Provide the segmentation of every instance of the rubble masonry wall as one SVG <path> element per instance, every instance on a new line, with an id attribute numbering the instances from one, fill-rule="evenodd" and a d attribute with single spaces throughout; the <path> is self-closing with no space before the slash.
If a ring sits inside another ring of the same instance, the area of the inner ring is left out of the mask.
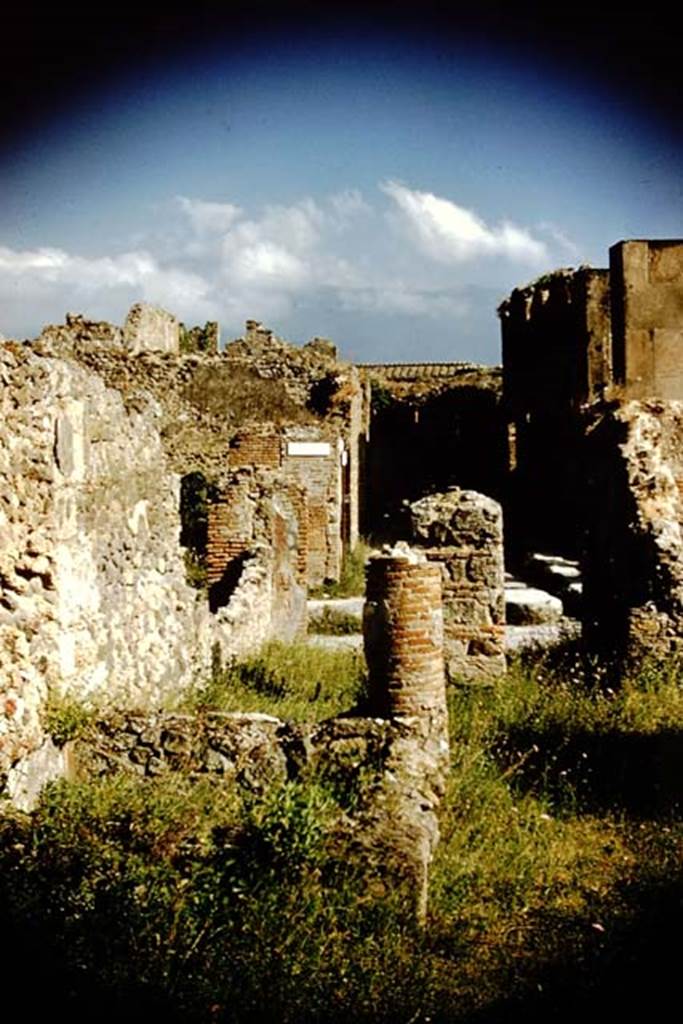
<path id="1" fill-rule="evenodd" d="M 588 438 L 587 523 L 583 554 L 584 606 L 584 639 L 589 650 L 621 665 L 637 663 L 648 655 L 657 659 L 683 651 L 683 402 L 657 400 L 641 401 L 632 400 L 598 411 Z"/>
<path id="2" fill-rule="evenodd" d="M 296 615 L 282 596 L 296 572 L 296 546 L 288 527 L 289 508 L 275 500 L 271 520 L 282 543 L 251 550 L 227 604 L 212 615 L 205 595 L 188 585 L 179 537 L 179 479 L 169 470 L 159 432 L 159 407 L 149 396 L 126 409 L 120 393 L 107 388 L 99 377 L 74 364 L 37 353 L 28 345 L 4 343 L 0 349 L 0 775 L 6 775 L 42 745 L 45 704 L 54 696 L 124 707 L 155 707 L 194 686 L 209 669 L 213 644 L 218 643 L 224 656 L 250 650 Z"/>
<path id="3" fill-rule="evenodd" d="M 492 499 L 476 492 L 454 488 L 444 493 L 428 496 L 410 504 L 411 542 L 441 571 L 443 594 L 444 652 L 448 678 L 472 681 L 493 679 L 505 672 L 505 612 L 502 507 Z"/>

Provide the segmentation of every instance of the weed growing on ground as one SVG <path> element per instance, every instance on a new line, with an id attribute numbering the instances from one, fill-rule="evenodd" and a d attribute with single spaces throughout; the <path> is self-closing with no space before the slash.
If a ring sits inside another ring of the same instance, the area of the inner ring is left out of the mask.
<path id="1" fill-rule="evenodd" d="M 317 634 L 328 635 L 351 635 L 358 634 L 361 630 L 361 624 L 356 616 L 330 608 L 324 608 L 321 614 L 317 616 L 314 624 L 308 628 Z"/>
<path id="2" fill-rule="evenodd" d="M 352 650 L 330 650 L 304 643 L 285 644 L 280 642 L 270 642 L 257 653 L 241 659 L 233 659 L 224 665 L 215 665 L 211 679 L 193 695 L 193 707 L 200 710 L 241 711 L 258 711 L 293 720 L 319 720 L 349 710 L 361 700 L 365 690 L 366 672 L 363 654 Z"/>
<path id="3" fill-rule="evenodd" d="M 327 581 L 320 587 L 311 589 L 309 596 L 313 598 L 340 598 L 364 595 L 365 589 L 365 566 L 372 548 L 363 540 L 359 540 L 352 549 L 345 549 L 343 556 L 339 581 Z"/>
<path id="4" fill-rule="evenodd" d="M 190 784 L 180 776 L 144 781 L 124 778 L 48 787 L 35 814 L 4 819 L 0 825 L 0 906 L 13 936 L 12 955 L 36 965 L 36 991 L 88 1019 L 109 1005 L 118 1018 L 195 1022 L 394 1022 L 457 1024 L 473 1021 L 607 1019 L 634 1005 L 658 1014 L 658 999 L 674 998 L 683 883 L 683 830 L 676 756 L 683 734 L 683 711 L 678 669 L 670 666 L 627 679 L 617 694 L 606 690 L 596 666 L 546 659 L 517 665 L 492 689 L 460 687 L 450 694 L 452 764 L 432 873 L 429 918 L 422 932 L 406 916 L 400 892 L 379 897 L 334 850 L 334 823 L 344 808 L 332 783 L 316 776 L 275 786 L 264 795 L 246 794 L 224 782 Z M 352 696 L 358 676 L 342 677 L 341 664 L 326 677 L 310 647 L 290 656 L 280 647 L 251 660 L 249 669 L 228 665 L 213 697 L 240 705 L 249 693 L 260 711 L 294 707 L 311 717 Z M 326 699 L 322 679 L 334 694 Z"/>

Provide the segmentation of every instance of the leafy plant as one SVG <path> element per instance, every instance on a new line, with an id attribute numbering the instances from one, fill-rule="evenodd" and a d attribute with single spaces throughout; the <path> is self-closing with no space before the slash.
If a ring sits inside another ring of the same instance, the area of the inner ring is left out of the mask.
<path id="1" fill-rule="evenodd" d="M 67 742 L 76 738 L 84 733 L 92 722 L 96 713 L 94 708 L 72 698 L 53 695 L 46 706 L 44 714 L 44 728 L 58 746 L 62 746 Z"/>
<path id="2" fill-rule="evenodd" d="M 362 595 L 365 591 L 365 567 L 371 548 L 364 540 L 359 540 L 353 548 L 344 550 L 339 581 L 326 581 L 320 588 L 311 588 L 310 597 L 325 597 L 342 598 Z"/>

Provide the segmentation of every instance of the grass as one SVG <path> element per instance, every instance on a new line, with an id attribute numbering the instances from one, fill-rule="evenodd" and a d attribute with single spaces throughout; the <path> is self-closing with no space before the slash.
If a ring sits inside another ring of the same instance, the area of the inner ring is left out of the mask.
<path id="1" fill-rule="evenodd" d="M 365 593 L 365 567 L 371 548 L 365 540 L 359 540 L 353 548 L 344 550 L 339 581 L 327 581 L 320 587 L 312 588 L 308 595 L 312 598 L 338 598 L 360 596 Z"/>
<path id="2" fill-rule="evenodd" d="M 259 711 L 292 720 L 319 720 L 350 710 L 363 696 L 365 685 L 365 662 L 362 653 L 350 650 L 330 650 L 303 643 L 286 644 L 279 642 L 269 642 L 255 655 L 241 659 L 234 659 L 222 666 L 216 666 L 212 676 L 193 697 L 193 710 Z"/>
<path id="3" fill-rule="evenodd" d="M 85 732 L 97 716 L 97 707 L 87 707 L 82 703 L 73 699 L 53 694 L 47 704 L 43 716 L 43 724 L 46 731 L 58 746 L 62 746 Z"/>
<path id="4" fill-rule="evenodd" d="M 309 624 L 309 631 L 320 635 L 354 635 L 361 632 L 361 624 L 357 616 L 334 609 L 325 607 L 319 616 L 316 616 L 315 620 Z"/>
<path id="5" fill-rule="evenodd" d="M 450 695 L 452 763 L 432 877 L 427 928 L 419 932 L 402 911 L 401 892 L 379 900 L 358 877 L 351 863 L 339 863 L 330 844 L 331 825 L 339 811 L 338 795 L 315 777 L 288 782 L 259 797 L 226 786 L 188 785 L 180 776 L 158 782 L 112 779 L 75 786 L 49 786 L 35 815 L 5 819 L 0 828 L 0 902 L 13 937 L 11 956 L 34 964 L 34 993 L 74 1013 L 172 1021 L 383 1022 L 446 1024 L 610 1019 L 628 1010 L 657 1017 L 677 994 L 677 965 L 683 896 L 683 837 L 680 760 L 683 714 L 679 666 L 649 667 L 615 693 L 606 690 L 594 666 L 546 661 L 515 665 L 494 689 L 455 688 Z M 216 706 L 239 707 L 320 717 L 351 701 L 362 679 L 350 662 L 322 669 L 322 651 L 274 646 L 258 658 L 223 669 L 204 698 Z"/>

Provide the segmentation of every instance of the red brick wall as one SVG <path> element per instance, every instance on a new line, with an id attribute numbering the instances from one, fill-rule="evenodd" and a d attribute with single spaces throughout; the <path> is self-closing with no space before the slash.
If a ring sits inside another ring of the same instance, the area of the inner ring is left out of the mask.
<path id="1" fill-rule="evenodd" d="M 282 457 L 282 438 L 280 432 L 252 431 L 239 432 L 231 442 L 228 457 L 229 465 L 231 469 L 243 467 L 266 468 L 277 468 L 281 465 Z"/>

